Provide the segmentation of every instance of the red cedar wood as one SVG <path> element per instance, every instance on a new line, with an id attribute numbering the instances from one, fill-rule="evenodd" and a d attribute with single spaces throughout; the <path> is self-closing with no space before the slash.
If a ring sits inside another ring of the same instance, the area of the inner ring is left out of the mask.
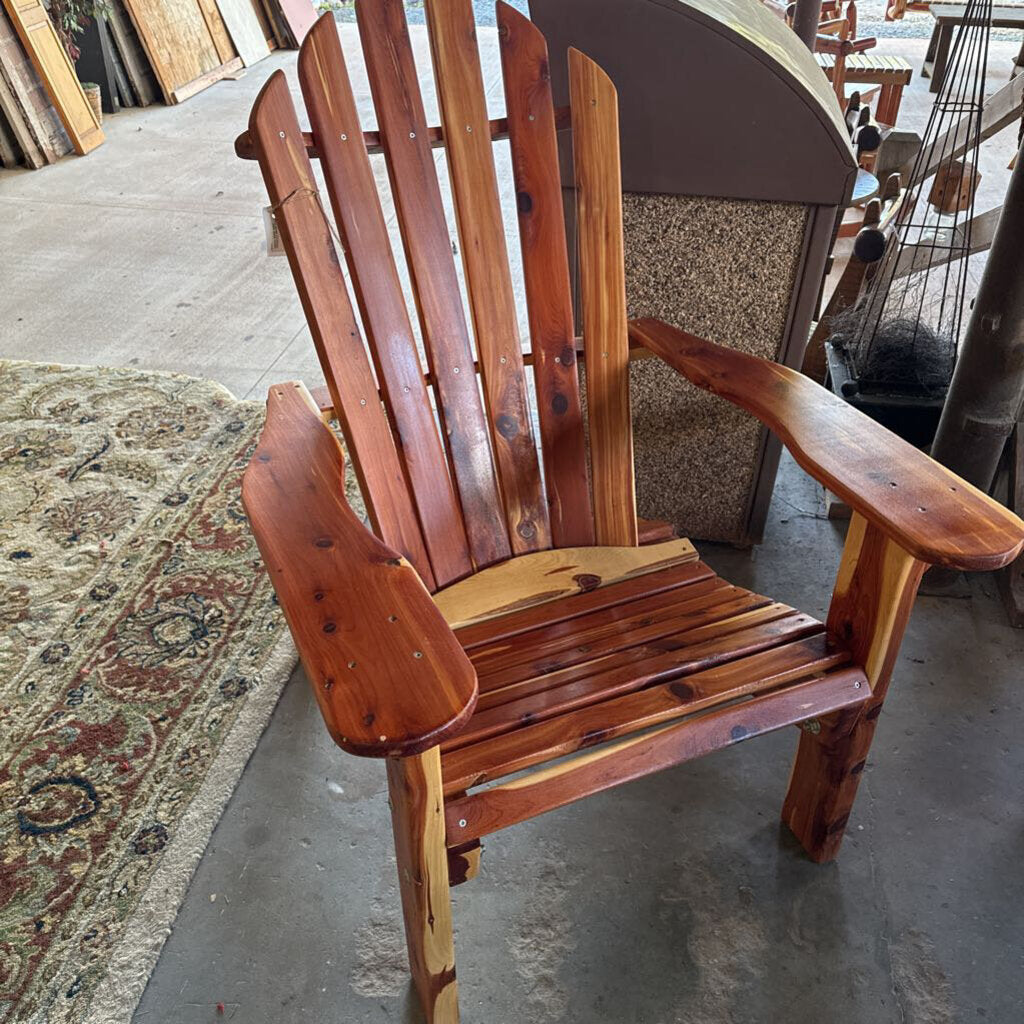
<path id="1" fill-rule="evenodd" d="M 439 757 L 436 748 L 411 758 L 387 758 L 388 790 L 410 969 L 428 1024 L 455 1024 L 458 1020 L 458 1003 L 449 879 L 450 865 L 446 850 Z"/>
<path id="2" fill-rule="evenodd" d="M 438 98 L 446 140 L 445 146 L 470 309 L 490 431 L 513 555 L 551 548 L 550 524 L 542 487 L 540 464 L 534 443 L 514 293 L 508 259 L 473 12 L 471 0 L 425 0 Z"/>
<path id="3" fill-rule="evenodd" d="M 353 455 L 354 466 L 373 528 L 383 540 L 409 558 L 429 588 L 434 589 L 435 582 L 388 420 L 377 398 L 377 388 L 354 317 L 324 211 L 320 204 L 312 169 L 301 143 L 298 123 L 285 76 L 278 70 L 267 80 L 252 109 L 249 127 L 259 153 L 260 165 L 317 352 L 331 391 L 334 407 Z"/>
<path id="4" fill-rule="evenodd" d="M 475 672 L 414 569 L 359 522 L 344 496 L 344 453 L 329 427 L 323 423 L 304 386 L 296 382 L 273 387 L 268 397 L 267 424 L 243 480 L 242 497 L 249 521 L 328 729 L 341 748 L 362 756 L 409 755 L 432 747 L 467 721 L 474 708 L 477 692 Z"/>
<path id="5" fill-rule="evenodd" d="M 357 18 L 409 272 L 414 290 L 444 433 L 465 520 L 471 554 L 477 569 L 509 557 L 511 552 L 497 479 L 492 461 L 486 420 L 480 399 L 471 348 L 435 166 L 426 133 L 426 123 L 402 5 L 391 0 L 361 0 L 356 6 Z"/>
<path id="6" fill-rule="evenodd" d="M 693 629 L 692 637 L 672 638 L 668 651 L 655 655 L 653 648 L 642 645 L 606 658 L 606 666 L 598 662 L 591 674 L 585 666 L 553 674 L 553 678 L 535 675 L 496 691 L 481 692 L 476 713 L 459 735 L 453 736 L 445 749 L 453 749 L 473 742 L 615 696 L 772 647 L 820 632 L 821 623 L 777 604 L 732 617 L 724 622 Z"/>
<path id="7" fill-rule="evenodd" d="M 634 470 L 628 377 L 629 344 L 627 331 L 617 95 L 608 75 L 578 50 L 569 50 L 569 75 L 573 130 L 573 152 L 578 217 L 579 273 L 585 353 L 591 474 L 597 544 L 635 545 L 637 541 Z"/>
<path id="8" fill-rule="evenodd" d="M 694 720 L 668 724 L 652 732 L 629 738 L 580 756 L 573 761 L 543 769 L 518 780 L 447 801 L 445 807 L 448 842 L 455 844 L 475 839 L 604 790 L 690 760 L 741 741 L 845 706 L 852 707 L 864 702 L 863 674 L 855 670 L 830 674 L 710 712 Z"/>
<path id="9" fill-rule="evenodd" d="M 234 143 L 235 154 L 241 159 L 255 160 L 256 156 L 251 137 L 246 130 L 237 136 Z M 362 133 L 363 141 L 369 154 L 383 153 L 379 131 L 369 130 Z M 493 141 L 508 138 L 508 123 L 506 118 L 490 119 L 489 128 Z M 556 126 L 559 131 L 571 128 L 570 112 L 568 107 L 559 107 L 555 109 Z M 444 145 L 444 135 L 441 126 L 428 126 L 427 132 L 428 140 L 432 148 L 439 148 Z M 303 138 L 309 159 L 317 159 L 320 155 L 312 132 L 303 132 Z"/>
<path id="10" fill-rule="evenodd" d="M 437 587 L 443 586 L 473 572 L 461 508 L 449 474 L 446 455 L 439 436 L 382 211 L 372 168 L 360 138 L 361 128 L 333 13 L 328 12 L 319 19 L 300 48 L 299 79 L 320 154 L 323 172 L 383 398 L 392 420 Z M 329 367 L 322 367 L 329 380 Z"/>
<path id="11" fill-rule="evenodd" d="M 513 176 L 515 187 L 538 411 L 553 541 L 558 548 L 594 544 L 594 531 L 579 391 L 573 314 L 556 139 L 556 116 L 552 101 L 547 45 L 542 34 L 528 19 L 509 5 L 498 2 L 497 15 Z"/>
<path id="12" fill-rule="evenodd" d="M 858 514 L 853 515 L 827 620 L 829 631 L 849 644 L 854 661 L 863 666 L 871 689 L 869 701 L 859 709 L 838 712 L 822 718 L 818 734 L 802 733 L 782 814 L 783 819 L 815 861 L 834 860 L 840 846 L 906 626 L 925 566 Z"/>
<path id="13" fill-rule="evenodd" d="M 636 597 L 685 586 L 692 582 L 706 579 L 715 575 L 706 564 L 698 561 L 673 566 L 612 584 L 583 590 L 554 604 L 540 604 L 466 626 L 457 631 L 460 642 L 467 651 L 484 645 L 514 638 L 542 624 L 568 621 L 592 611 L 622 604 Z"/>
<path id="14" fill-rule="evenodd" d="M 972 571 L 996 570 L 1010 561 L 1024 548 L 1024 521 L 917 449 L 795 370 L 706 341 L 653 319 L 639 319 L 630 324 L 630 333 L 692 382 L 727 399 L 756 416 L 779 436 L 800 466 L 907 552 L 925 563 Z"/>
<path id="15" fill-rule="evenodd" d="M 633 647 L 643 644 L 655 646 L 664 639 L 667 643 L 687 633 L 690 629 L 727 619 L 771 604 L 770 599 L 727 585 L 719 589 L 701 594 L 674 609 L 674 614 L 661 617 L 646 615 L 633 622 L 616 623 L 612 628 L 602 627 L 590 630 L 581 630 L 578 640 L 560 644 L 553 649 L 529 651 L 528 657 L 484 665 L 473 662 L 479 677 L 487 682 L 481 685 L 481 691 L 494 691 L 527 679 L 592 663 L 596 658 L 621 650 L 626 646 Z"/>
<path id="16" fill-rule="evenodd" d="M 842 666 L 850 660 L 849 652 L 831 645 L 823 634 L 736 660 L 662 684 L 592 705 L 442 755 L 445 794 L 454 794 L 538 764 L 673 719 L 683 717 L 736 698 L 763 692 Z"/>

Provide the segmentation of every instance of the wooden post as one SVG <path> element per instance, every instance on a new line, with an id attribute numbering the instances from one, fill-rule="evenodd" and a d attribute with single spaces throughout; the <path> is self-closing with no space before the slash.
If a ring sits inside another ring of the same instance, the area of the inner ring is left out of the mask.
<path id="1" fill-rule="evenodd" d="M 986 493 L 991 488 L 1002 454 L 1024 403 L 1024 252 L 1020 240 L 1024 231 L 1024 160 L 1018 160 L 1010 178 L 1002 211 L 963 342 L 931 452 L 931 456 Z"/>
<path id="2" fill-rule="evenodd" d="M 387 774 L 398 869 L 410 966 L 428 1024 L 459 1024 L 447 853 L 445 843 L 444 807 L 439 746 L 422 754 L 387 758 Z"/>
<path id="3" fill-rule="evenodd" d="M 822 5 L 822 0 L 796 0 L 793 22 L 793 29 L 810 51 L 814 52 Z"/>
<path id="4" fill-rule="evenodd" d="M 855 662 L 863 667 L 872 691 L 871 698 L 859 708 L 839 712 L 821 719 L 818 732 L 802 730 L 782 817 L 815 862 L 833 860 L 838 853 L 905 628 L 926 563 L 913 558 L 860 515 L 853 514 L 827 621 L 828 631 L 850 647 Z"/>

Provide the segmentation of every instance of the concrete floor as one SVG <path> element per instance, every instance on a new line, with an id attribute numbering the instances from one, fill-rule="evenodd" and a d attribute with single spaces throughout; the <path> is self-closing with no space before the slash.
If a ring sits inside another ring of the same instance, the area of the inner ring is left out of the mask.
<path id="1" fill-rule="evenodd" d="M 914 614 L 839 863 L 809 864 L 777 821 L 797 734 L 785 731 L 590 799 L 491 837 L 480 878 L 454 891 L 461 1001 L 466 1022 L 599 1024 L 949 1024 L 1024 1021 L 1023 747 L 1024 634 L 1007 628 L 991 577 L 974 578 L 966 600 L 922 598 Z M 231 145 L 258 87 L 274 67 L 294 68 L 294 54 L 283 53 L 177 107 L 126 113 L 108 122 L 108 144 L 88 157 L 34 173 L 0 172 L 0 356 L 174 369 L 217 378 L 239 395 L 260 396 L 268 383 L 297 376 L 316 384 L 319 376 L 285 261 L 264 258 L 260 207 L 266 202 L 256 167 L 233 159 Z M 246 1024 L 419 1022 L 407 979 L 381 764 L 342 755 L 330 742 L 297 670 L 217 829 L 135 1017 L 136 1024 L 182 1024 L 227 1019 Z M 787 459 L 783 466 L 764 545 L 750 554 L 704 545 L 705 558 L 734 581 L 823 616 L 842 541 L 842 528 L 822 518 L 822 492 Z M 920 117 L 929 100 L 916 79 L 907 119 Z M 918 41 L 900 40 L 899 51 L 911 54 Z"/>

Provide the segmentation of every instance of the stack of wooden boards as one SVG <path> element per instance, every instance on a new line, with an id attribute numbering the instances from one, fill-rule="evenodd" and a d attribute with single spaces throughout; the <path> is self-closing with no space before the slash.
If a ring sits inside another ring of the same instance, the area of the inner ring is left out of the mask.
<path id="1" fill-rule="evenodd" d="M 317 17 L 310 0 L 107 0 L 105 13 L 90 24 L 78 41 L 82 51 L 76 71 L 58 39 L 41 0 L 3 0 L 0 9 L 0 165 L 39 168 L 73 151 L 83 155 L 104 141 L 103 132 L 78 82 L 95 80 L 101 87 L 104 111 L 113 112 L 126 105 L 146 106 L 162 98 L 168 105 L 181 102 L 221 79 L 240 76 L 243 68 L 255 63 L 277 48 L 297 48 Z"/>

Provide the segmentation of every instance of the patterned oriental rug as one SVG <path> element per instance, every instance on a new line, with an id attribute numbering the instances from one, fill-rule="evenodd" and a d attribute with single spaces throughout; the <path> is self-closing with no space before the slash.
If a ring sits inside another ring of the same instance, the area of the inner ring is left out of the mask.
<path id="1" fill-rule="evenodd" d="M 263 422 L 263 403 L 240 402 L 215 383 L 166 374 L 0 361 L 0 1022 L 127 1024 L 146 984 L 199 858 L 293 667 L 296 658 L 241 508 L 239 480 Z"/>

